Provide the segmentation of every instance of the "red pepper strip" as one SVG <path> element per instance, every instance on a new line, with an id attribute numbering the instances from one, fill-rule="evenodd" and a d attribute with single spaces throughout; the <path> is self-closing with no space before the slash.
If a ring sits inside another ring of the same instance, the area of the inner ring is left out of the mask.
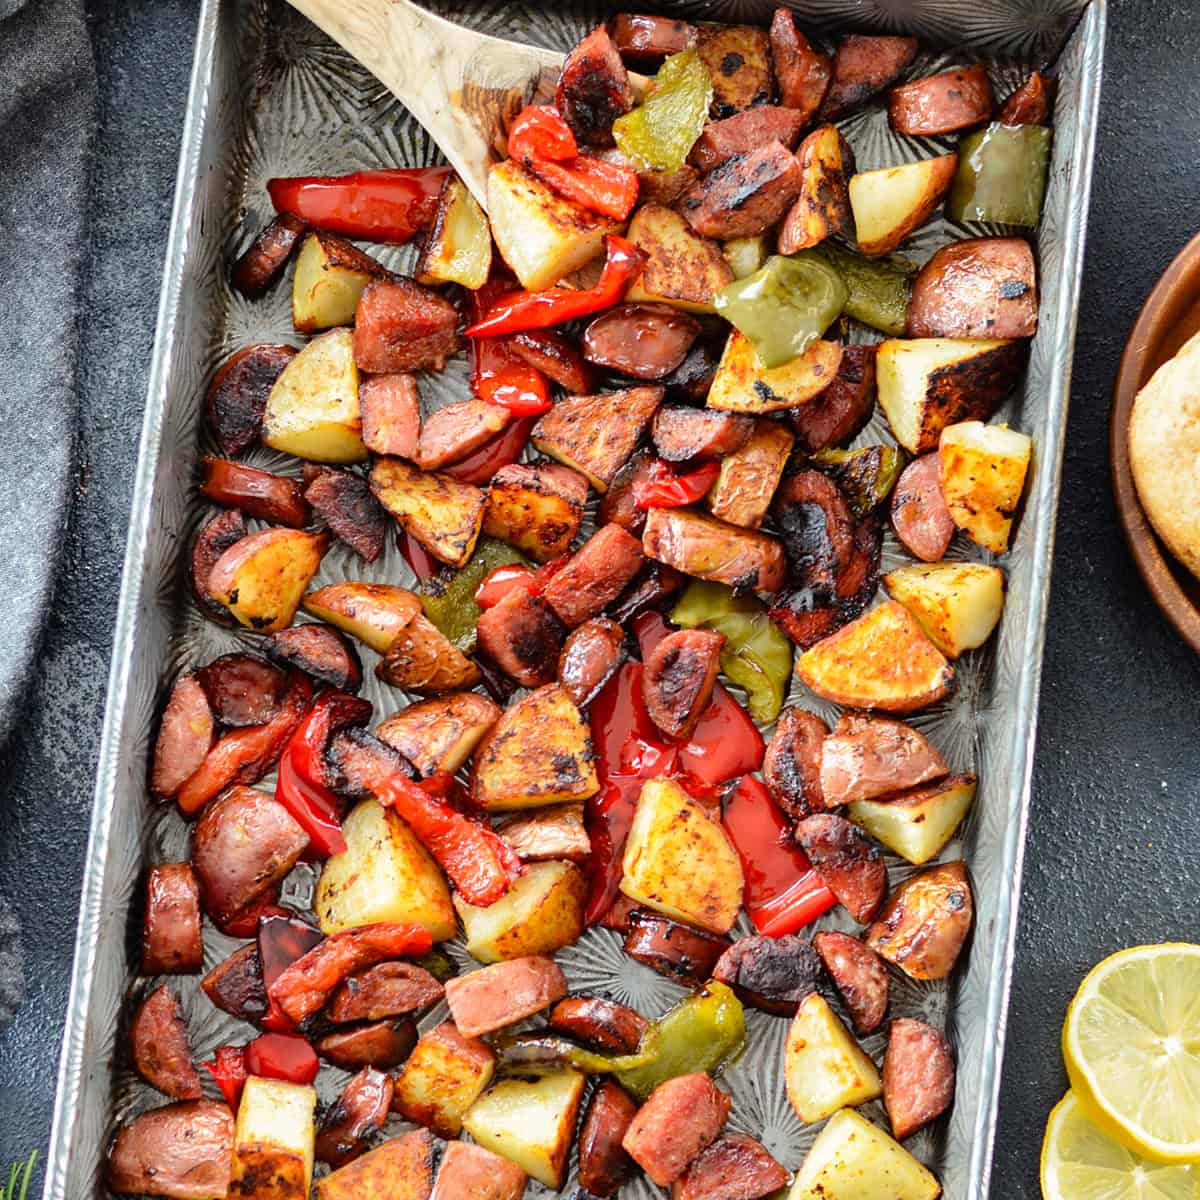
<path id="1" fill-rule="evenodd" d="M 436 575 L 439 567 L 438 563 L 419 542 L 405 531 L 400 537 L 400 547 L 402 555 L 408 563 L 420 583 L 424 583 Z"/>
<path id="2" fill-rule="evenodd" d="M 290 918 L 292 913 L 279 905 L 280 892 L 278 888 L 274 888 L 239 912 L 228 922 L 220 927 L 222 932 L 229 936 L 237 938 L 249 938 L 255 936 L 261 919 L 280 916 Z"/>
<path id="3" fill-rule="evenodd" d="M 490 337 L 555 326 L 611 307 L 621 300 L 627 287 L 642 269 L 646 259 L 645 253 L 627 239 L 609 234 L 606 238 L 606 262 L 599 281 L 593 288 L 578 290 L 557 287 L 537 292 L 523 291 L 498 301 L 482 320 L 469 327 L 465 332 L 472 337 Z"/>
<path id="4" fill-rule="evenodd" d="M 428 931 L 414 924 L 377 923 L 332 934 L 287 968 L 267 989 L 268 995 L 290 1019 L 299 1024 L 321 1008 L 330 994 L 347 976 L 360 969 L 385 961 L 427 953 L 433 944 Z"/>
<path id="5" fill-rule="evenodd" d="M 199 1064 L 209 1070 L 231 1109 L 236 1113 L 248 1073 L 245 1060 L 245 1047 L 221 1044 L 214 1049 L 214 1061 L 206 1061 Z"/>
<path id="6" fill-rule="evenodd" d="M 506 409 L 518 417 L 539 416 L 553 408 L 546 379 L 538 370 L 524 363 L 515 362 L 479 381 L 475 388 L 476 394 L 484 401 Z"/>
<path id="7" fill-rule="evenodd" d="M 508 134 L 507 141 L 508 156 L 522 163 L 531 156 L 554 161 L 563 161 L 575 158 L 578 153 L 577 141 L 570 127 L 553 106 L 528 105 L 517 115 Z"/>
<path id="8" fill-rule="evenodd" d="M 376 799 L 385 806 L 393 808 L 412 828 L 413 832 L 438 862 L 465 901 L 475 906 L 486 907 L 501 898 L 521 872 L 521 863 L 514 851 L 488 828 L 464 815 L 430 793 L 440 787 L 427 788 L 396 773 L 375 791 Z"/>
<path id="9" fill-rule="evenodd" d="M 244 1049 L 245 1067 L 249 1074 L 261 1077 L 283 1080 L 302 1085 L 311 1084 L 318 1074 L 320 1066 L 316 1053 L 306 1039 L 296 1034 L 278 1033 L 268 1033 L 260 1036 L 246 1045 Z"/>
<path id="10" fill-rule="evenodd" d="M 492 608 L 516 587 L 529 591 L 536 575 L 532 568 L 519 564 L 507 564 L 494 569 L 481 583 L 475 594 L 475 602 L 484 610 Z"/>
<path id="11" fill-rule="evenodd" d="M 585 208 L 623 222 L 637 203 L 639 192 L 639 180 L 636 172 L 622 165 L 587 156 L 580 156 L 564 162 L 552 161 L 534 154 L 526 162 L 534 174 L 561 196 Z"/>
<path id="12" fill-rule="evenodd" d="M 296 672 L 278 714 L 265 724 L 237 729 L 225 734 L 210 751 L 201 767 L 184 784 L 176 799 L 180 808 L 187 816 L 198 812 L 207 802 L 233 783 L 251 785 L 258 782 L 277 762 L 288 740 L 300 722 L 311 700 L 312 688 L 307 678 Z"/>
<path id="13" fill-rule="evenodd" d="M 269 989 L 286 969 L 323 941 L 321 932 L 305 922 L 287 915 L 264 917 L 259 923 L 257 937 L 263 984 L 268 994 L 268 1011 L 259 1022 L 264 1028 L 279 1032 L 295 1031 L 295 1023 L 288 1018 L 270 996 Z"/>
<path id="14" fill-rule="evenodd" d="M 267 188 L 276 211 L 298 217 L 316 228 L 370 241 L 405 244 L 420 230 L 429 226 L 436 215 L 439 194 L 450 169 L 446 167 L 365 170 L 341 176 L 276 178 L 268 181 Z"/>
<path id="15" fill-rule="evenodd" d="M 705 496 L 720 473 L 720 464 L 715 462 L 707 463 L 687 474 L 678 475 L 665 464 L 658 462 L 651 468 L 652 472 L 646 479 L 634 481 L 633 496 L 635 505 L 640 509 L 681 507 L 696 502 Z"/>
<path id="16" fill-rule="evenodd" d="M 742 862 L 745 879 L 744 903 L 747 913 L 758 932 L 771 937 L 794 933 L 834 906 L 836 898 L 811 865 L 807 857 L 792 839 L 790 826 L 761 781 L 747 775 L 725 804 L 723 824 Z"/>
<path id="17" fill-rule="evenodd" d="M 587 801 L 585 819 L 591 845 L 588 867 L 590 890 L 584 917 L 585 924 L 590 926 L 602 921 L 608 914 L 620 895 L 619 885 L 623 872 L 623 858 L 624 848 L 635 813 L 637 801 L 644 779 L 632 777 L 619 777 L 609 781 L 599 794 Z"/>

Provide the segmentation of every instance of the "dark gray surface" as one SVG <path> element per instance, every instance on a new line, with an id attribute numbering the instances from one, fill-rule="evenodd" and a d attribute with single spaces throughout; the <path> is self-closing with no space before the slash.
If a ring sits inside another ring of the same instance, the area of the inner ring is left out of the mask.
<path id="1" fill-rule="evenodd" d="M 1107 460 L 1108 397 L 1125 333 L 1156 276 L 1200 224 L 1194 141 L 1200 105 L 1193 47 L 1200 43 L 1200 5 L 1116 1 L 1112 11 L 1052 602 L 1033 804 L 993 1195 L 1036 1197 L 1038 1149 L 1044 1117 L 1065 1086 L 1057 1039 L 1067 1001 L 1087 966 L 1107 952 L 1139 941 L 1197 937 L 1193 911 L 1200 900 L 1200 868 L 1191 837 L 1197 774 L 1195 705 L 1200 689 L 1200 665 L 1150 604 L 1121 541 L 1110 497 Z M 114 607 L 196 11 L 189 0 L 91 0 L 101 94 L 101 126 L 83 344 L 83 480 L 69 538 L 67 563 L 27 721 L 0 760 L 0 887 L 11 893 L 27 926 L 30 996 L 23 1014 L 0 1039 L 0 1160 L 46 1142 Z"/>

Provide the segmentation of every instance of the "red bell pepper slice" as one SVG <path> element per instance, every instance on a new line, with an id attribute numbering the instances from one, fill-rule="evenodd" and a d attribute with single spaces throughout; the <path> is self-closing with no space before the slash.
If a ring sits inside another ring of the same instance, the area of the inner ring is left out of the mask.
<path id="1" fill-rule="evenodd" d="M 244 1048 L 244 1066 L 249 1075 L 281 1080 L 303 1085 L 311 1084 L 321 1069 L 317 1055 L 307 1040 L 298 1034 L 266 1033 L 249 1042 Z"/>
<path id="2" fill-rule="evenodd" d="M 450 170 L 447 166 L 415 169 L 393 168 L 360 171 L 341 176 L 325 176 L 278 178 L 268 180 L 267 189 L 276 211 L 297 217 L 316 228 L 363 240 L 399 244 L 408 243 L 417 232 L 431 224 L 436 214 L 439 194 Z"/>
<path id="3" fill-rule="evenodd" d="M 406 532 L 400 534 L 400 548 L 402 555 L 416 576 L 419 583 L 424 583 L 433 578 L 438 572 L 439 564 L 418 541 Z"/>
<path id="4" fill-rule="evenodd" d="M 474 388 L 480 399 L 506 409 L 518 417 L 535 417 L 547 412 L 553 407 L 547 382 L 541 372 L 525 363 L 514 362 L 481 379 Z"/>
<path id="5" fill-rule="evenodd" d="M 599 281 L 593 288 L 580 290 L 557 287 L 537 292 L 522 291 L 497 301 L 483 319 L 468 327 L 466 334 L 474 338 L 503 336 L 531 329 L 547 328 L 580 318 L 613 306 L 621 300 L 627 288 L 643 267 L 646 257 L 645 252 L 624 238 L 610 234 L 606 239 L 606 262 Z"/>
<path id="6" fill-rule="evenodd" d="M 293 913 L 279 904 L 280 893 L 277 887 L 272 889 L 238 913 L 229 921 L 220 927 L 222 932 L 229 936 L 237 938 L 248 938 L 256 936 L 260 920 L 267 918 L 281 916 L 289 919 Z"/>
<path id="7" fill-rule="evenodd" d="M 654 464 L 647 478 L 635 481 L 633 485 L 634 504 L 640 509 L 681 507 L 696 502 L 705 496 L 720 473 L 720 463 L 711 462 L 683 475 L 676 474 L 670 467 L 660 461 Z"/>
<path id="8" fill-rule="evenodd" d="M 560 195 L 582 207 L 623 222 L 638 202 L 639 180 L 636 172 L 630 168 L 594 157 L 582 156 L 563 161 L 554 161 L 535 155 L 528 159 L 528 165 L 535 175 Z"/>
<path id="9" fill-rule="evenodd" d="M 260 1021 L 262 1027 L 279 1032 L 295 1031 L 295 1023 L 287 1017 L 271 997 L 270 988 L 285 970 L 324 940 L 324 934 L 305 922 L 289 915 L 264 917 L 258 924 L 257 942 L 264 986 L 268 996 L 268 1011 Z"/>
<path id="10" fill-rule="evenodd" d="M 411 827 L 415 835 L 437 860 L 465 901 L 484 908 L 500 899 L 522 872 L 521 862 L 513 850 L 489 828 L 467 817 L 430 793 L 442 786 L 438 780 L 428 787 L 395 773 L 374 793 L 380 803 L 395 810 Z"/>
<path id="11" fill-rule="evenodd" d="M 494 569 L 482 582 L 475 593 L 475 601 L 481 609 L 487 610 L 499 603 L 508 593 L 517 588 L 529 591 L 535 578 L 534 569 L 520 564 L 507 564 Z"/>
<path id="12" fill-rule="evenodd" d="M 245 1058 L 245 1047 L 221 1044 L 215 1048 L 213 1061 L 205 1061 L 200 1064 L 210 1072 L 229 1106 L 236 1113 L 248 1074 Z"/>
<path id="13" fill-rule="evenodd" d="M 834 906 L 836 898 L 811 865 L 807 857 L 792 839 L 790 826 L 762 782 L 747 775 L 724 805 L 723 824 L 742 862 L 745 881 L 744 906 L 758 933 L 776 937 L 796 932 Z"/>
<path id="14" fill-rule="evenodd" d="M 558 162 L 575 158 L 579 152 L 574 133 L 555 107 L 550 106 L 528 105 L 515 117 L 507 138 L 508 157 L 523 163 L 531 156 Z"/>

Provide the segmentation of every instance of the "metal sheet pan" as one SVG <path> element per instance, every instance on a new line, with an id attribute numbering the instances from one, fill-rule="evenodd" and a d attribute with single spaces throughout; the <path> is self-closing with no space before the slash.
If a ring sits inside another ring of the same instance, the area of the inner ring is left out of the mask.
<path id="1" fill-rule="evenodd" d="M 186 857 L 187 828 L 175 813 L 150 803 L 146 766 L 162 699 L 177 673 L 239 644 L 239 636 L 206 622 L 187 598 L 183 567 L 189 537 L 206 514 L 193 489 L 196 459 L 209 448 L 199 415 L 205 386 L 216 363 L 234 347 L 260 340 L 294 341 L 286 285 L 253 306 L 229 291 L 227 261 L 266 214 L 265 181 L 273 175 L 434 161 L 429 140 L 378 83 L 279 0 L 203 0 L 128 540 L 44 1198 L 53 1200 L 103 1196 L 102 1155 L 116 1123 L 162 1100 L 131 1073 L 123 1051 L 126 1003 L 152 982 L 136 978 L 141 883 L 148 863 Z M 895 1010 L 945 1025 L 959 1060 L 959 1087 L 952 1113 L 910 1143 L 942 1178 L 948 1198 L 984 1198 L 988 1192 L 1028 805 L 1040 672 L 1103 49 L 1106 0 L 914 0 L 902 7 L 803 0 L 792 5 L 816 29 L 905 27 L 933 44 L 914 71 L 921 74 L 969 54 L 983 56 L 1002 94 L 1031 66 L 1054 62 L 1059 81 L 1050 183 L 1038 241 L 1042 317 L 1025 381 L 1000 415 L 1035 438 L 1034 463 L 1013 549 L 1005 559 L 1009 600 L 992 646 L 961 661 L 957 694 L 916 719 L 959 769 L 975 768 L 981 781 L 975 809 L 947 856 L 961 852 L 970 866 L 978 917 L 969 953 L 948 987 L 898 983 Z M 814 1134 L 790 1113 L 781 1080 L 784 1021 L 751 1013 L 751 1050 L 724 1078 L 736 1098 L 732 1123 L 762 1139 L 790 1169 L 797 1167 Z M 609 6 L 570 0 L 553 8 L 486 0 L 440 5 L 442 12 L 512 37 L 564 49 Z M 679 996 L 675 986 L 624 958 L 612 933 L 596 930 L 560 957 L 574 983 L 611 992 L 655 1013 Z M 877 107 L 843 122 L 863 170 L 930 153 L 929 145 L 894 136 Z M 195 980 L 182 980 L 182 997 L 198 1055 L 246 1032 L 201 999 Z M 395 547 L 366 571 L 343 548 L 328 555 L 318 582 L 344 578 L 407 579 Z M 712 19 L 768 19 L 771 5 L 754 0 L 709 0 L 678 8 Z M 938 219 L 904 248 L 917 261 L 951 238 L 975 233 Z M 427 407 L 463 391 L 464 369 L 454 366 L 421 382 Z M 207 928 L 206 959 L 219 962 L 234 943 Z M 378 716 L 399 707 L 399 694 L 372 683 Z M 311 890 L 312 877 L 299 868 L 287 887 L 299 901 Z M 382 254 L 388 266 L 405 267 L 412 250 Z M 878 416 L 860 441 L 888 436 Z M 659 1195 L 645 1182 L 626 1189 L 627 1197 Z M 903 863 L 888 861 L 893 882 L 907 873 Z M 885 547 L 885 562 L 902 557 L 894 541 Z M 958 541 L 952 553 L 984 557 Z M 268 451 L 251 461 L 282 466 Z"/>

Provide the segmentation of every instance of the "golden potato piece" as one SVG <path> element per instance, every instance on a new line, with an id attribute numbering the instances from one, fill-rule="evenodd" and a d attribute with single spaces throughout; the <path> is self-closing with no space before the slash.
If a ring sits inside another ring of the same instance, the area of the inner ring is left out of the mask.
<path id="1" fill-rule="evenodd" d="M 271 528 L 246 536 L 225 551 L 213 567 L 208 579 L 207 592 L 215 600 L 227 608 L 241 625 L 262 633 L 274 632 L 289 626 L 300 604 L 305 589 L 318 569 L 329 542 L 329 533 L 314 534 L 298 530 Z"/>
<path id="2" fill-rule="evenodd" d="M 725 411 L 762 414 L 796 407 L 818 395 L 833 382 L 837 375 L 842 355 L 842 346 L 836 342 L 821 340 L 813 342 L 803 354 L 782 366 L 768 369 L 761 365 L 749 340 L 733 329 L 727 342 L 707 399 L 708 408 Z"/>
<path id="3" fill-rule="evenodd" d="M 802 173 L 801 191 L 779 231 L 778 252 L 788 256 L 818 244 L 832 236 L 851 232 L 852 222 L 848 186 L 855 167 L 853 152 L 835 125 L 824 125 L 808 134 L 797 151 Z"/>
<path id="4" fill-rule="evenodd" d="M 953 181 L 958 162 L 956 152 L 941 156 L 853 175 L 849 183 L 849 196 L 857 234 L 858 249 L 866 256 L 879 256 L 891 253 L 912 233 L 927 221 L 941 202 Z"/>
<path id="5" fill-rule="evenodd" d="M 413 592 L 392 585 L 350 581 L 324 587 L 305 596 L 302 602 L 304 611 L 348 633 L 378 653 L 384 654 L 399 634 L 421 611 L 420 600 Z"/>
<path id="6" fill-rule="evenodd" d="M 434 472 L 425 472 L 399 458 L 380 457 L 375 460 L 370 475 L 370 486 L 377 499 L 399 522 L 406 532 L 418 541 L 438 560 L 457 567 L 463 566 L 471 556 L 482 528 L 486 497 L 481 489 Z"/>
<path id="7" fill-rule="evenodd" d="M 714 90 L 709 112 L 714 119 L 726 118 L 746 109 L 773 102 L 775 95 L 774 72 L 771 64 L 770 47 L 767 31 L 757 26 L 716 23 L 702 23 L 697 28 L 696 49 L 712 80 Z"/>
<path id="8" fill-rule="evenodd" d="M 642 273 L 630 286 L 625 295 L 626 302 L 661 302 L 692 312 L 714 313 L 713 296 L 735 279 L 734 272 L 719 243 L 694 232 L 683 217 L 672 209 L 658 204 L 645 204 L 636 211 L 629 225 L 627 238 L 647 254 L 647 261 Z"/>
<path id="9" fill-rule="evenodd" d="M 246 1080 L 238 1110 L 229 1194 L 254 1200 L 308 1200 L 313 1174 L 315 1132 L 314 1116 L 317 1097 L 315 1089 L 279 1080 L 251 1076 Z"/>
<path id="10" fill-rule="evenodd" d="M 359 1158 L 318 1181 L 316 1187 L 317 1200 L 363 1200 L 367 1197 L 386 1197 L 390 1200 L 429 1200 L 433 1189 L 435 1156 L 433 1139 L 425 1129 L 410 1131 L 383 1143 Z"/>
<path id="11" fill-rule="evenodd" d="M 813 992 L 801 1002 L 790 1027 L 785 1048 L 785 1080 L 788 1097 L 801 1122 L 812 1123 L 822 1120 L 842 1108 L 858 1106 L 882 1095 L 881 1078 L 874 1064 L 820 994 Z"/>
<path id="12" fill-rule="evenodd" d="M 1007 551 L 1013 518 L 1020 501 L 1032 452 L 1032 438 L 1001 425 L 985 425 L 978 421 L 965 421 L 943 430 L 939 448 L 939 473 L 942 492 L 954 523 L 977 543 L 996 554 Z"/>
<path id="13" fill-rule="evenodd" d="M 436 694 L 469 688 L 480 680 L 479 668 L 422 613 L 418 613 L 392 642 L 383 659 L 376 667 L 376 675 L 385 682 L 407 691 Z"/>
<path id="14" fill-rule="evenodd" d="M 492 237 L 486 215 L 466 185 L 456 175 L 450 174 L 443 184 L 434 223 L 428 234 L 414 273 L 420 284 L 456 283 L 468 289 L 480 289 L 487 280 L 492 262 Z"/>
<path id="15" fill-rule="evenodd" d="M 973 919 L 973 898 L 964 863 L 956 861 L 929 868 L 911 877 L 897 888 L 864 935 L 865 944 L 916 980 L 937 980 L 949 975 L 962 949 Z"/>
<path id="16" fill-rule="evenodd" d="M 464 1036 L 452 1022 L 447 1021 L 422 1036 L 396 1079 L 393 1106 L 405 1119 L 426 1126 L 445 1139 L 456 1138 L 462 1130 L 463 1117 L 493 1079 L 496 1057 L 488 1045 L 478 1038 Z"/>
<path id="17" fill-rule="evenodd" d="M 418 702 L 384 720 L 376 729 L 376 736 L 396 749 L 425 777 L 442 771 L 453 775 L 463 766 L 483 737 L 500 716 L 501 710 L 491 699 L 474 692 L 461 692 Z"/>
<path id="18" fill-rule="evenodd" d="M 783 425 L 773 421 L 764 420 L 757 423 L 750 439 L 738 449 L 726 454 L 721 461 L 720 474 L 705 498 L 705 505 L 714 516 L 733 525 L 753 529 L 760 527 L 767 513 L 792 449 L 794 437 Z"/>
<path id="19" fill-rule="evenodd" d="M 983 645 L 999 622 L 1004 602 L 1004 575 L 998 567 L 966 562 L 915 563 L 887 573 L 882 580 L 890 596 L 905 606 L 937 648 L 953 660 L 966 651 Z"/>
<path id="20" fill-rule="evenodd" d="M 546 562 L 566 552 L 581 527 L 587 495 L 587 481 L 577 474 L 557 465 L 516 463 L 502 468 L 493 479 L 488 491 L 483 530 L 486 535 L 504 540 L 538 562 Z"/>
<path id="21" fill-rule="evenodd" d="M 973 802 L 976 790 L 976 778 L 969 775 L 959 775 L 926 784 L 889 798 L 852 802 L 845 810 L 846 816 L 861 826 L 874 838 L 909 862 L 920 865 L 936 857 L 953 836 Z"/>
<path id="22" fill-rule="evenodd" d="M 297 330 L 306 333 L 352 324 L 361 292 L 373 278 L 388 278 L 390 273 L 379 263 L 345 239 L 316 230 L 305 237 L 296 261 L 292 297 L 293 323 Z"/>

